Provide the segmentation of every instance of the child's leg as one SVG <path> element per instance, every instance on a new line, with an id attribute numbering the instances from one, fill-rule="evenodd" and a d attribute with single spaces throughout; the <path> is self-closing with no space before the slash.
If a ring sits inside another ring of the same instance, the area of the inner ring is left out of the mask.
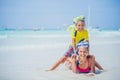
<path id="1" fill-rule="evenodd" d="M 72 61 L 71 62 L 71 57 L 68 57 L 66 61 L 66 62 L 71 63 Z"/>
<path id="2" fill-rule="evenodd" d="M 50 69 L 51 71 L 55 69 L 62 63 L 64 63 L 67 58 L 68 57 L 64 56 L 60 58 Z"/>
<path id="3" fill-rule="evenodd" d="M 73 48 L 74 47 L 70 46 L 66 53 L 65 52 L 64 56 L 59 59 L 50 69 L 51 70 L 53 70 L 57 68 L 60 64 L 65 62 L 67 59 L 67 58 L 71 56 L 71 54 L 73 54 L 74 53 Z"/>
<path id="4" fill-rule="evenodd" d="M 72 66 L 71 59 L 69 56 L 65 62 L 65 66 L 66 64 L 67 68 L 71 70 L 71 66 L 72 68 L 71 64 Z"/>

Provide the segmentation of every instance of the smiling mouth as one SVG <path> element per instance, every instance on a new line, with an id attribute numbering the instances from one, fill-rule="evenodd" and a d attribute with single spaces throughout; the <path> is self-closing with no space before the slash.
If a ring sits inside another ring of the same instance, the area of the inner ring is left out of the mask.
<path id="1" fill-rule="evenodd" d="M 86 55 L 80 55 L 80 57 L 86 57 Z"/>

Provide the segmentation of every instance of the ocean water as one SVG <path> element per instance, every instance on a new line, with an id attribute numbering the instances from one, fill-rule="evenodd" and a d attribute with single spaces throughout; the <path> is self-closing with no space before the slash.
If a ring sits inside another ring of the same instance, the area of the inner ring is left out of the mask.
<path id="1" fill-rule="evenodd" d="M 60 65 L 55 71 L 51 72 L 46 72 L 45 70 L 49 69 L 65 52 L 68 48 L 69 45 L 71 41 L 71 32 L 69 31 L 53 31 L 55 30 L 41 31 L 24 30 L 18 31 L 20 30 L 12 31 L 6 30 L 4 31 L 0 31 L 0 80 L 49 80 L 58 79 L 67 80 L 65 79 L 73 80 L 78 79 L 78 77 L 85 80 L 89 79 L 92 80 L 118 80 L 120 79 L 119 74 L 120 69 L 120 64 L 119 60 L 120 56 L 119 52 L 120 46 L 120 32 L 118 31 L 89 31 L 90 47 L 90 53 L 94 55 L 95 55 L 97 61 L 102 65 L 105 70 L 105 72 L 98 75 L 92 78 L 89 78 L 82 75 L 76 75 L 71 72 L 73 71 L 68 70 L 64 65 Z"/>

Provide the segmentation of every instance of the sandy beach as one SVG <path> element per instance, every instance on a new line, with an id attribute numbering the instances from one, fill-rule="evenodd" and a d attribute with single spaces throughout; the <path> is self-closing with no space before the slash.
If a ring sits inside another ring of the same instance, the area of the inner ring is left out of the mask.
<path id="1" fill-rule="evenodd" d="M 94 55 L 95 55 L 97 61 L 103 66 L 104 70 L 103 72 L 99 73 L 98 68 L 97 71 L 98 71 L 96 75 L 92 77 L 88 77 L 82 74 L 75 74 L 70 70 L 68 70 L 64 64 L 59 66 L 56 70 L 47 72 L 46 70 L 50 68 L 65 52 L 68 48 L 69 44 L 70 44 L 71 40 L 70 32 L 62 31 L 48 31 L 50 32 L 45 31 L 41 32 L 37 31 L 23 32 L 12 31 L 10 32 L 6 32 L 0 33 L 0 80 L 89 80 L 120 80 L 119 71 L 120 73 L 120 56 L 119 52 L 120 46 L 120 32 L 116 31 L 101 31 L 91 32 L 89 33 L 90 43 L 90 53 Z"/>

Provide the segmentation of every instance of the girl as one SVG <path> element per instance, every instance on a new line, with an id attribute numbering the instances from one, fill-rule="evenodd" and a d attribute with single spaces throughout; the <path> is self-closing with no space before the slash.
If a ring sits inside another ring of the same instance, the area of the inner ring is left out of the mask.
<path id="1" fill-rule="evenodd" d="M 76 45 L 78 44 L 82 41 L 84 41 L 89 42 L 88 37 L 88 32 L 85 28 L 84 30 L 85 24 L 85 17 L 83 16 L 79 16 L 75 18 L 74 21 L 75 24 L 73 29 L 72 30 L 72 42 L 69 47 L 69 48 L 65 54 L 63 54 L 65 55 L 61 57 L 50 69 L 51 70 L 53 70 L 57 68 L 60 64 L 65 62 L 67 59 L 68 64 L 70 62 L 69 59 L 72 55 L 73 54 L 77 55 L 76 54 L 77 52 Z M 96 61 L 95 63 L 96 67 L 98 67 L 99 69 L 103 69 L 102 68 Z"/>
<path id="2" fill-rule="evenodd" d="M 90 73 L 87 75 L 92 76 L 94 76 L 95 70 L 95 60 L 94 56 L 89 55 L 88 45 L 83 43 L 81 43 L 78 48 L 78 58 L 76 62 L 76 56 L 74 53 L 71 57 L 72 61 L 72 71 L 75 73 Z"/>

